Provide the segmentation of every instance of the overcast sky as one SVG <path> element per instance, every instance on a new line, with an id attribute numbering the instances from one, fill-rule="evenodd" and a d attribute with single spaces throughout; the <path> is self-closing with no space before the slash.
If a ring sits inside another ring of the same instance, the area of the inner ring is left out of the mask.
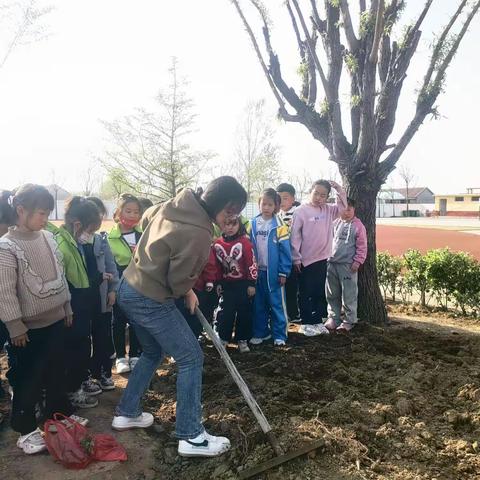
<path id="1" fill-rule="evenodd" d="M 198 115 L 198 133 L 194 140 L 195 146 L 216 151 L 223 162 L 232 160 L 235 128 L 243 107 L 248 100 L 266 98 L 271 111 L 275 112 L 275 104 L 241 23 L 229 0 L 50 0 L 55 9 L 46 20 L 51 34 L 47 40 L 18 48 L 0 72 L 0 188 L 11 188 L 22 182 L 51 183 L 53 170 L 58 183 L 71 190 L 81 188 L 81 176 L 94 155 L 101 155 L 105 134 L 99 120 L 111 120 L 130 113 L 135 107 L 150 107 L 157 90 L 165 85 L 171 56 L 178 57 L 180 68 L 190 79 L 190 93 L 195 102 Z M 400 161 L 414 170 L 419 184 L 428 186 L 437 193 L 464 191 L 466 187 L 480 187 L 479 137 L 480 71 L 478 51 L 480 43 L 480 19 L 476 17 L 448 74 L 446 91 L 439 101 L 441 121 L 426 121 Z M 275 122 L 282 151 L 282 167 L 289 172 L 306 169 L 315 176 L 332 172 L 332 164 L 327 161 L 327 153 L 300 125 Z M 448 19 L 457 2 L 453 0 L 435 0 L 433 9 L 426 23 L 417 58 L 411 65 L 395 134 L 390 140 L 395 141 L 412 116 L 415 89 L 423 74 L 433 35 Z M 295 42 L 281 0 L 268 0 L 273 20 L 273 40 L 287 78 L 296 82 L 297 55 Z M 411 20 L 422 2 L 411 0 L 403 18 Z M 342 101 L 349 103 L 347 94 Z"/>

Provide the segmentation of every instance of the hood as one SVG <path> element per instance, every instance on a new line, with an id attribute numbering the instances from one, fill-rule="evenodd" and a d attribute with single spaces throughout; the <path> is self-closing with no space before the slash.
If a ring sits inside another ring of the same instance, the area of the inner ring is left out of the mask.
<path id="1" fill-rule="evenodd" d="M 192 190 L 188 189 L 184 189 L 174 198 L 168 201 L 163 205 L 162 212 L 162 216 L 169 221 L 192 225 L 203 228 L 211 233 L 213 229 L 212 221 L 207 213 L 200 203 Z"/>

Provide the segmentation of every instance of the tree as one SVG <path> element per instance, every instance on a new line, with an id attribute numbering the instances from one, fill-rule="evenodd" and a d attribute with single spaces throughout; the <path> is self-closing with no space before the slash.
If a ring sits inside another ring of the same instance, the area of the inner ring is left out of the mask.
<path id="1" fill-rule="evenodd" d="M 80 179 L 82 183 L 82 187 L 81 194 L 86 197 L 93 195 L 93 194 L 99 185 L 98 169 L 96 163 L 92 161 L 84 168 L 80 175 Z"/>
<path id="2" fill-rule="evenodd" d="M 265 114 L 265 100 L 247 102 L 242 118 L 237 128 L 236 135 L 235 160 L 229 172 L 235 176 L 246 189 L 249 200 L 255 195 L 260 194 L 262 190 L 268 187 L 275 187 L 280 176 L 279 157 L 279 147 L 274 140 L 275 132 L 271 125 L 273 121 Z"/>
<path id="3" fill-rule="evenodd" d="M 284 78 L 279 57 L 275 51 L 271 40 L 269 15 L 261 0 L 231 0 L 249 36 L 262 69 L 279 107 L 279 116 L 287 122 L 300 123 L 328 150 L 330 160 L 336 163 L 347 191 L 357 202 L 357 213 L 366 226 L 369 246 L 367 260 L 359 275 L 360 316 L 373 322 L 386 323 L 387 315 L 378 284 L 376 264 L 375 223 L 376 197 L 384 183 L 427 115 L 438 116 L 435 104 L 444 87 L 446 72 L 480 6 L 480 0 L 475 0 L 471 8 L 467 8 L 467 0 L 461 0 L 451 18 L 434 42 L 430 61 L 417 95 L 415 112 L 411 121 L 395 143 L 389 142 L 395 125 L 397 107 L 409 66 L 422 34 L 421 27 L 434 0 L 426 0 L 415 21 L 407 26 L 398 40 L 392 40 L 393 31 L 406 4 L 405 0 L 359 0 L 358 18 L 355 24 L 348 0 L 325 0 L 323 9 L 319 9 L 319 1 L 309 0 L 310 12 L 297 0 L 285 0 L 285 4 L 295 36 L 300 59 L 301 86 L 295 90 Z M 349 115 L 351 136 L 347 138 L 340 100 L 340 82 L 343 71 L 349 75 L 350 91 Z M 250 11 L 261 20 L 265 50 L 261 48 L 254 28 L 255 22 L 247 18 Z M 467 15 L 462 23 L 461 14 L 468 9 Z M 249 13 L 244 7 L 246 3 L 249 8 Z"/>
<path id="4" fill-rule="evenodd" d="M 100 194 L 102 198 L 106 198 L 111 199 L 120 197 L 120 195 L 124 193 L 128 193 L 130 189 L 127 182 L 125 178 L 124 171 L 120 169 L 111 169 L 108 173 L 106 177 L 101 184 L 100 189 Z"/>
<path id="5" fill-rule="evenodd" d="M 110 178 L 117 178 L 120 171 L 122 175 L 122 185 L 127 187 L 131 192 L 161 201 L 174 197 L 179 189 L 196 185 L 199 177 L 206 164 L 214 155 L 210 152 L 193 151 L 186 139 L 194 132 L 195 117 L 192 100 L 186 94 L 186 81 L 179 76 L 177 60 L 173 58 L 169 71 L 171 82 L 166 90 L 159 93 L 156 99 L 159 111 L 151 112 L 144 109 L 137 109 L 135 114 L 112 122 L 102 122 L 110 137 L 110 147 L 106 150 L 104 158 L 99 159 Z"/>
<path id="6" fill-rule="evenodd" d="M 37 0 L 0 0 L 0 30 L 2 33 L 1 39 L 5 41 L 5 48 L 0 51 L 0 69 L 2 69 L 13 52 L 19 46 L 38 41 L 44 38 L 48 35 L 45 26 L 42 22 L 43 18 L 53 9 L 50 7 L 39 7 Z"/>
<path id="7" fill-rule="evenodd" d="M 409 191 L 411 186 L 415 180 L 415 176 L 409 167 L 405 165 L 401 165 L 398 171 L 398 173 L 400 177 L 403 181 L 405 185 L 406 193 L 406 212 L 407 218 L 409 215 Z"/>

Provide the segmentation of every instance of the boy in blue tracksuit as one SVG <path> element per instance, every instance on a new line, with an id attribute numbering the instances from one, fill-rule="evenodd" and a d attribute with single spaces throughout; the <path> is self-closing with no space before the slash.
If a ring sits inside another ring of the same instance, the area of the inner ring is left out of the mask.
<path id="1" fill-rule="evenodd" d="M 280 205 L 280 198 L 274 189 L 269 188 L 263 191 L 259 200 L 260 214 L 252 220 L 250 235 L 258 265 L 258 273 L 257 286 L 254 304 L 253 337 L 249 342 L 255 346 L 273 337 L 275 346 L 285 345 L 287 334 L 288 317 L 286 312 L 285 285 L 287 278 L 291 271 L 292 265 L 288 226 L 275 214 L 278 210 Z"/>

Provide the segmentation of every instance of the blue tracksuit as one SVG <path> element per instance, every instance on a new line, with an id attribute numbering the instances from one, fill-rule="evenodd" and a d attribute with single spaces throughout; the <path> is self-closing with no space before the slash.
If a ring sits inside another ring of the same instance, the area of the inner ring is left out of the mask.
<path id="1" fill-rule="evenodd" d="M 272 334 L 275 340 L 286 340 L 288 323 L 286 310 L 285 289 L 280 285 L 278 280 L 279 276 L 288 277 L 291 271 L 292 263 L 288 226 L 278 217 L 274 215 L 271 228 L 268 233 L 267 270 L 258 272 L 256 291 L 254 306 L 253 337 L 264 338 Z M 250 236 L 257 259 L 258 255 L 256 238 L 257 232 L 257 219 L 261 214 L 252 220 Z M 269 316 L 271 320 L 271 329 L 269 325 Z"/>

